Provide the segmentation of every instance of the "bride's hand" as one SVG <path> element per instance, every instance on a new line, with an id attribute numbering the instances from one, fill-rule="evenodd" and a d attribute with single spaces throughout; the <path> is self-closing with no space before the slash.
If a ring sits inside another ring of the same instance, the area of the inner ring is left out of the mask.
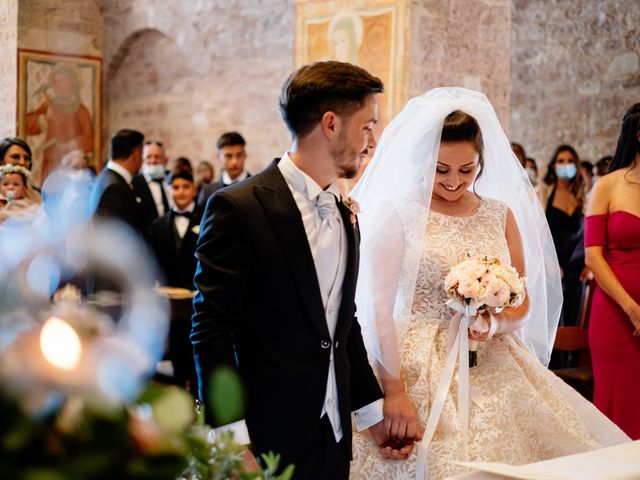
<path id="1" fill-rule="evenodd" d="M 468 331 L 468 338 L 475 341 L 486 342 L 494 335 L 496 331 L 497 325 L 495 321 L 495 317 L 491 315 L 488 311 L 484 311 L 481 315 L 483 320 L 485 321 L 488 326 L 488 330 L 482 332 L 478 332 L 469 328 Z"/>
<path id="2" fill-rule="evenodd" d="M 404 391 L 390 393 L 385 393 L 383 408 L 384 418 L 384 427 L 389 437 L 397 440 L 412 439 L 417 441 L 421 440 L 423 432 L 419 424 L 416 409 Z"/>

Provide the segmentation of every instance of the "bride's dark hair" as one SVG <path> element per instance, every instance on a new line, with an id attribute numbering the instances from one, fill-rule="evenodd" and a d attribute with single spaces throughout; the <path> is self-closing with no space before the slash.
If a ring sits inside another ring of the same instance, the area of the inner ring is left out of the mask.
<path id="1" fill-rule="evenodd" d="M 475 118 L 468 114 L 459 110 L 455 110 L 445 118 L 442 130 L 441 139 L 441 143 L 470 142 L 474 144 L 475 149 L 479 155 L 479 166 L 478 173 L 474 181 L 474 194 L 475 192 L 475 183 L 482 174 L 484 166 L 484 160 L 483 156 L 484 146 L 482 135 L 479 125 Z"/>

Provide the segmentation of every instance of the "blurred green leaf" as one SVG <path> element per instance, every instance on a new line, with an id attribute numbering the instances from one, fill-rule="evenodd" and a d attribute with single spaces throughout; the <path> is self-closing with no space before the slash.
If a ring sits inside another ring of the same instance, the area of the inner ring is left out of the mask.
<path id="1" fill-rule="evenodd" d="M 222 367 L 215 370 L 211 377 L 209 396 L 213 413 L 217 423 L 224 425 L 238 420 L 243 417 L 244 409 L 244 398 L 242 385 L 238 374 L 230 368 Z"/>

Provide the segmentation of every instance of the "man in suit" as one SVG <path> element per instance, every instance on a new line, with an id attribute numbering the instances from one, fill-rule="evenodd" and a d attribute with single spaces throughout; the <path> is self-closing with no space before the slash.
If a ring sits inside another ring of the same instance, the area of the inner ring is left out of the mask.
<path id="1" fill-rule="evenodd" d="M 383 83 L 358 66 L 332 61 L 305 66 L 292 74 L 284 85 L 280 100 L 281 114 L 294 139 L 290 150 L 255 177 L 218 191 L 207 204 L 196 254 L 199 261 L 195 281 L 198 292 L 195 298 L 192 335 L 200 393 L 210 420 L 216 418 L 208 408 L 209 376 L 219 366 L 236 367 L 244 383 L 246 400 L 244 418 L 223 427 L 233 429 L 239 442 L 251 443 L 254 453 L 273 451 L 282 455 L 283 464 L 295 463 L 297 479 L 348 479 L 351 450 L 351 413 L 355 413 L 357 430 L 369 429 L 380 446 L 386 439 L 382 422 L 382 393 L 370 367 L 355 314 L 354 296 L 357 276 L 359 235 L 355 216 L 340 199 L 336 179 L 355 175 L 368 150 L 376 145 L 371 129 L 377 120 L 377 94 L 383 91 Z"/>
<path id="2" fill-rule="evenodd" d="M 203 185 L 198 197 L 198 204 L 204 206 L 211 195 L 221 188 L 240 182 L 251 176 L 245 168 L 246 155 L 245 148 L 246 143 L 244 138 L 236 131 L 222 134 L 216 143 L 217 151 L 217 156 L 222 168 L 222 174 L 219 181 L 207 185 Z"/>
<path id="3" fill-rule="evenodd" d="M 148 237 L 159 265 L 164 274 L 164 285 L 192 290 L 197 261 L 194 255 L 198 238 L 201 213 L 194 202 L 197 191 L 192 174 L 182 169 L 175 169 L 169 178 L 174 206 L 171 210 L 152 223 Z M 172 362 L 174 369 L 174 380 L 180 385 L 190 388 L 196 385 L 193 351 L 189 338 L 191 327 L 191 316 L 193 312 L 190 300 L 173 299 L 172 304 L 172 316 L 168 340 L 168 357 Z"/>
<path id="4" fill-rule="evenodd" d="M 92 190 L 90 200 L 95 217 L 112 219 L 122 221 L 139 234 L 143 234 L 143 226 L 136 199 L 131 187 L 132 180 L 141 168 L 142 162 L 142 148 L 144 137 L 139 131 L 125 129 L 119 131 L 111 137 L 110 160 L 97 178 Z"/>
<path id="5" fill-rule="evenodd" d="M 162 142 L 156 141 L 146 141 L 144 145 L 143 154 L 144 161 L 142 166 L 141 173 L 135 176 L 132 183 L 134 192 L 138 200 L 144 226 L 147 228 L 156 219 L 163 215 L 171 209 L 171 203 L 170 190 L 166 180 L 165 170 L 167 161 Z"/>
<path id="6" fill-rule="evenodd" d="M 175 204 L 171 210 L 153 222 L 150 228 L 149 239 L 165 277 L 165 285 L 193 290 L 194 286 L 193 282 L 197 261 L 194 255 L 198 238 L 201 213 L 195 204 L 196 188 L 192 174 L 187 171 L 179 169 L 172 172 L 169 181 L 172 191 L 172 197 Z"/>

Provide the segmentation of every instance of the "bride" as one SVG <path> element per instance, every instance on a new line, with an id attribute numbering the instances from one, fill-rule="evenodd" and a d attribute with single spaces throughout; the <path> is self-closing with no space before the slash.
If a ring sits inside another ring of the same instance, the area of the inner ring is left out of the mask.
<path id="1" fill-rule="evenodd" d="M 391 438 L 421 439 L 405 461 L 389 460 L 391 447 L 379 448 L 368 434 L 354 434 L 351 479 L 443 478 L 465 472 L 457 461 L 482 461 L 524 464 L 623 442 L 630 440 L 581 396 L 546 369 L 562 302 L 559 270 L 551 235 L 531 184 L 514 155 L 490 103 L 482 93 L 459 88 L 438 88 L 412 100 L 384 131 L 373 160 L 352 194 L 361 205 L 361 265 L 356 302 L 363 334 L 385 392 L 385 425 Z M 455 313 L 448 306 L 443 280 L 452 267 L 470 255 L 496 256 L 526 276 L 528 299 L 519 307 L 484 316 L 489 329 L 479 333 L 469 333 L 464 325 L 458 330 L 448 324 Z M 477 366 L 470 369 L 464 359 L 468 337 L 479 341 Z"/>

